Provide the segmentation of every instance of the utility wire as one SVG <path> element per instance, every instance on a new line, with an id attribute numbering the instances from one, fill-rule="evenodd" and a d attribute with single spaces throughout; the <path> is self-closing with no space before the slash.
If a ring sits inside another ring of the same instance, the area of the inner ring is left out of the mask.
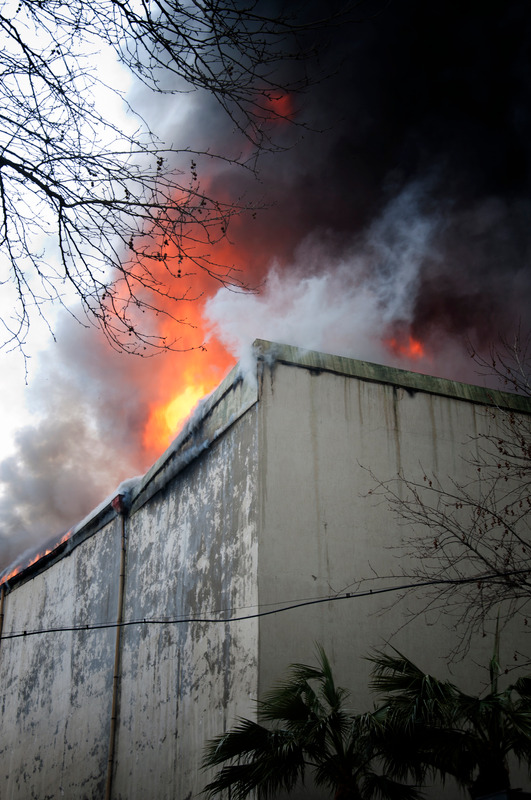
<path id="1" fill-rule="evenodd" d="M 119 622 L 107 622 L 70 626 L 60 626 L 38 629 L 20 631 L 1 635 L 0 641 L 28 637 L 43 634 L 63 632 L 75 632 L 122 628 L 139 625 L 170 625 L 187 623 L 226 624 L 265 617 L 309 606 L 343 600 L 348 600 L 377 595 L 439 585 L 463 585 L 497 579 L 504 581 L 507 576 L 528 574 L 531 570 L 519 570 L 501 574 L 495 573 L 467 578 L 453 579 L 433 579 L 428 581 L 416 582 L 401 585 L 355 592 L 345 592 L 315 599 L 307 600 L 283 606 L 279 608 L 242 615 L 209 617 L 183 616 L 172 618 L 143 618 Z"/>

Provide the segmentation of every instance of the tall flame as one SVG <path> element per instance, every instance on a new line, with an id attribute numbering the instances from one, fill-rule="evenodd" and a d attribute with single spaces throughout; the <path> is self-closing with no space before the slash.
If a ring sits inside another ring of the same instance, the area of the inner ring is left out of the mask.
<path id="1" fill-rule="evenodd" d="M 142 435 L 142 443 L 145 450 L 159 455 L 171 442 L 178 432 L 183 423 L 200 400 L 214 389 L 233 365 L 235 360 L 218 341 L 212 339 L 207 345 L 184 352 L 166 354 L 164 367 L 158 374 L 158 385 L 154 387 L 153 398 Z M 201 309 L 197 307 L 191 312 L 194 318 L 194 336 L 206 335 Z"/>
<path id="2" fill-rule="evenodd" d="M 142 448 L 150 458 L 157 457 L 168 447 L 197 403 L 215 388 L 234 364 L 235 359 L 222 344 L 209 334 L 204 316 L 205 303 L 220 287 L 220 283 L 211 278 L 209 274 L 183 259 L 182 277 L 173 277 L 168 274 L 161 274 L 161 280 L 182 284 L 186 295 L 197 299 L 183 300 L 177 314 L 161 315 L 158 320 L 158 333 L 169 341 L 177 341 L 179 349 L 167 351 L 156 358 L 157 366 L 153 370 L 153 385 L 151 389 L 146 420 L 141 435 Z M 234 257 L 232 246 L 227 238 L 216 245 L 216 260 L 223 264 L 230 264 Z M 167 299 L 168 312 L 175 312 L 174 301 Z M 173 319 L 179 315 L 184 322 Z M 190 293 L 185 292 L 190 286 Z"/>
<path id="3" fill-rule="evenodd" d="M 165 352 L 155 372 L 156 378 L 152 389 L 147 418 L 141 436 L 143 449 L 149 457 L 157 457 L 167 448 L 198 401 L 215 389 L 237 360 L 209 330 L 204 311 L 206 302 L 220 289 L 221 283 L 185 258 L 182 264 L 182 278 L 161 274 L 162 279 L 182 283 L 185 291 L 190 287 L 187 296 L 198 299 L 184 300 L 177 315 L 171 300 L 167 300 L 169 312 L 184 319 L 185 325 L 169 316 L 160 315 L 158 322 L 158 332 L 169 341 L 178 341 L 180 350 Z M 234 275 L 249 283 L 253 289 L 259 283 L 266 269 L 269 253 L 259 252 L 248 231 L 256 214 L 234 217 L 231 223 L 231 236 L 227 235 L 208 248 L 213 263 L 224 265 L 230 278 Z M 292 106 L 289 96 L 274 95 L 269 99 L 277 114 L 292 114 Z M 209 187 L 210 175 L 202 176 L 203 188 Z M 217 195 L 223 195 L 223 190 L 216 188 Z M 158 269 L 155 263 L 150 269 Z M 288 124 L 281 119 L 279 124 Z M 246 272 L 237 272 L 244 267 Z"/>

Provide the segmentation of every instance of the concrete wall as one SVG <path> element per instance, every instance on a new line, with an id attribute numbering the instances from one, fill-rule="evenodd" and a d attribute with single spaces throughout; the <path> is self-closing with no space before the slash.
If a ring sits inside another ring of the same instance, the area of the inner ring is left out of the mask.
<path id="1" fill-rule="evenodd" d="M 488 665 L 494 646 L 493 624 L 488 635 L 474 637 L 466 660 L 449 663 L 459 635 L 450 618 L 435 609 L 426 614 L 426 595 L 401 597 L 401 592 L 379 595 L 376 591 L 403 583 L 404 536 L 416 535 L 414 530 L 402 528 L 382 497 L 369 494 L 376 484 L 401 474 L 421 482 L 426 471 L 459 482 L 475 477 L 464 455 L 473 455 L 482 444 L 477 434 L 492 432 L 497 423 L 481 402 L 507 400 L 475 388 L 383 369 L 313 354 L 300 355 L 288 348 L 279 353 L 278 360 L 263 371 L 259 408 L 260 442 L 260 526 L 258 570 L 260 608 L 281 609 L 310 599 L 373 589 L 374 595 L 298 607 L 260 620 L 259 691 L 263 692 L 285 676 L 288 665 L 294 662 L 315 663 L 315 642 L 325 645 L 338 684 L 351 690 L 351 708 L 357 712 L 373 708 L 374 699 L 368 692 L 371 650 L 392 645 L 427 671 L 455 680 L 465 691 L 480 692 L 489 684 Z M 510 679 L 514 679 L 512 653 L 529 649 L 524 627 L 516 631 L 509 624 L 502 630 L 502 664 L 511 670 Z M 428 792 L 429 798 L 458 797 L 459 790 L 449 781 L 444 788 L 433 786 Z M 295 800 L 318 800 L 324 794 L 306 785 L 289 796 Z M 530 788 L 529 777 L 523 772 L 514 785 Z"/>
<path id="2" fill-rule="evenodd" d="M 110 725 L 110 702 L 113 677 L 114 633 L 113 629 L 43 633 L 2 640 L 0 650 L 1 732 L 0 741 L 0 796 L 4 799 L 92 798 L 103 797 Z M 108 622 L 115 618 L 119 569 L 119 526 L 116 518 L 52 567 L 19 585 L 6 596 L 4 607 L 4 637 L 17 632 L 88 625 L 95 621 Z"/>
<path id="3" fill-rule="evenodd" d="M 158 617 L 183 620 L 172 625 L 142 625 L 124 629 L 117 763 L 113 797 L 122 799 L 187 800 L 200 793 L 205 779 L 198 769 L 204 741 L 227 728 L 236 716 L 252 714 L 252 701 L 257 695 L 258 626 L 256 619 L 233 624 L 188 622 L 187 618 L 204 619 L 230 613 L 230 609 L 255 608 L 257 604 L 257 518 L 255 505 L 257 464 L 256 409 L 251 409 L 215 444 L 131 517 L 128 532 L 128 553 L 125 618 L 129 620 Z"/>
<path id="4" fill-rule="evenodd" d="M 4 603 L 3 638 L 0 649 L 0 681 L 2 720 L 0 743 L 0 797 L 4 800 L 59 798 L 93 799 L 105 797 L 111 724 L 116 628 L 83 628 L 117 621 L 122 522 L 125 532 L 124 619 L 128 624 L 121 629 L 117 720 L 111 797 L 126 800 L 187 800 L 200 792 L 206 779 L 199 769 L 204 742 L 231 724 L 235 716 L 252 714 L 257 693 L 258 624 L 253 619 L 231 624 L 203 621 L 230 615 L 232 609 L 257 608 L 257 458 L 256 390 L 247 390 L 233 377 L 203 409 L 192 432 L 186 430 L 180 440 L 149 472 L 127 500 L 131 507 L 121 517 L 107 503 L 97 516 L 77 532 L 62 553 L 29 569 L 9 584 Z M 25 631 L 28 635 L 10 639 L 11 634 Z M 82 630 L 56 631 L 57 627 L 78 628 Z"/>
<path id="5" fill-rule="evenodd" d="M 462 448 L 487 422 L 481 406 L 484 391 L 366 364 L 262 344 L 258 386 L 229 375 L 172 447 L 131 491 L 122 516 L 107 503 L 74 533 L 67 546 L 22 574 L 6 588 L 3 637 L 0 646 L 0 689 L 2 697 L 2 736 L 0 740 L 0 798 L 104 798 L 111 725 L 116 628 L 89 628 L 117 620 L 123 523 L 125 535 L 124 626 L 121 630 L 111 797 L 118 800 L 192 800 L 209 778 L 198 770 L 204 741 L 231 726 L 238 715 L 252 715 L 256 697 L 282 676 L 291 661 L 313 662 L 315 641 L 325 645 L 340 684 L 351 689 L 354 710 L 369 708 L 367 652 L 389 641 L 428 669 L 443 673 L 454 638 L 441 618 L 419 616 L 405 626 L 407 607 L 394 597 L 371 596 L 307 606 L 262 617 L 224 623 L 225 618 L 275 610 L 303 601 L 378 585 L 399 568 L 401 533 L 387 507 L 366 493 L 375 485 L 368 468 L 382 481 L 400 471 L 414 476 L 426 468 L 458 478 L 463 471 Z M 491 639 L 475 646 L 474 660 L 486 664 L 493 648 Z M 458 664 L 454 674 L 478 688 Z M 308 788 L 298 795 L 309 800 L 322 796 Z M 59 627 L 69 629 L 32 635 L 33 631 Z M 27 636 L 5 638 L 26 630 Z"/>
<path id="6" fill-rule="evenodd" d="M 285 606 L 301 600 L 399 584 L 401 568 L 401 544 L 404 533 L 383 499 L 368 495 L 378 479 L 387 480 L 400 473 L 421 479 L 425 469 L 460 480 L 469 468 L 462 456 L 472 437 L 491 423 L 481 405 L 458 398 L 362 379 L 358 377 L 280 362 L 265 372 L 259 409 L 261 429 L 260 489 L 259 598 L 263 607 Z M 316 640 L 324 645 L 343 685 L 356 689 L 355 704 L 362 710 L 371 702 L 367 690 L 369 664 L 364 660 L 371 648 L 381 648 L 388 642 L 429 669 L 444 673 L 457 636 L 442 615 L 422 616 L 406 625 L 411 601 L 399 603 L 397 595 L 356 598 L 296 609 L 277 617 L 264 617 L 260 624 L 260 691 L 278 679 L 290 662 L 313 660 Z M 486 665 L 492 653 L 492 638 L 475 642 L 474 658 Z M 453 672 L 467 680 L 466 671 L 456 664 Z M 352 687 L 353 664 L 358 679 Z"/>

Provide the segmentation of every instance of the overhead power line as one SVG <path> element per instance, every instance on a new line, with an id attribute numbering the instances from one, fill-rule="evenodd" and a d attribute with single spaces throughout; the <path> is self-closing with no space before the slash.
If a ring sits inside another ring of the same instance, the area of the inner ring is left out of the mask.
<path id="1" fill-rule="evenodd" d="M 467 578 L 445 579 L 435 579 L 355 592 L 346 592 L 289 604 L 277 608 L 245 614 L 225 616 L 184 616 L 161 618 L 141 618 L 119 622 L 106 622 L 68 626 L 57 626 L 45 628 L 18 631 L 4 634 L 0 637 L 0 641 L 54 633 L 92 631 L 146 625 L 207 624 L 228 624 L 270 616 L 309 606 L 345 600 L 351 600 L 366 597 L 439 585 L 460 585 L 497 580 L 503 581 L 509 576 L 528 574 L 531 570 L 518 570 L 502 574 L 498 573 L 487 574 Z"/>

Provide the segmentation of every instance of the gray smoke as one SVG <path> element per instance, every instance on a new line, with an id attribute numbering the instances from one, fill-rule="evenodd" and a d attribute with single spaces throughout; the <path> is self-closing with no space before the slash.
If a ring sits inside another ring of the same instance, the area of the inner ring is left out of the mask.
<path id="1" fill-rule="evenodd" d="M 145 361 L 127 358 L 110 350 L 95 330 L 83 328 L 69 316 L 64 316 L 57 332 L 57 343 L 41 355 L 39 367 L 32 376 L 30 396 L 30 423 L 16 433 L 14 453 L 0 463 L 0 568 L 4 568 L 22 551 L 53 536 L 59 537 L 97 505 L 122 480 L 146 469 L 153 457 L 154 453 L 142 453 L 139 436 L 146 413 L 150 382 L 147 377 L 150 367 Z"/>
<path id="2" fill-rule="evenodd" d="M 197 159 L 200 178 L 222 197 L 256 202 L 261 210 L 234 220 L 229 229 L 230 259 L 250 284 L 265 286 L 259 295 L 216 294 L 207 306 L 211 328 L 238 354 L 257 336 L 417 369 L 473 382 L 479 379 L 464 347 L 467 341 L 484 354 L 498 335 L 510 337 L 515 325 L 528 321 L 531 304 L 531 5 L 526 1 L 427 3 L 423 0 L 400 0 L 382 6 L 362 22 L 312 34 L 321 46 L 320 61 L 308 65 L 309 73 L 331 76 L 296 101 L 306 128 L 279 127 L 278 136 L 290 147 L 283 153 L 262 157 L 258 182 L 247 170 L 226 167 L 206 156 Z M 72 525 L 125 477 L 142 472 L 156 454 L 144 451 L 138 439 L 151 399 L 156 399 L 161 359 L 141 361 L 112 353 L 96 334 L 64 320 L 57 341 L 32 375 L 31 423 L 17 434 L 17 452 L 0 464 L 0 563 L 7 563 L 14 552 Z M 170 140 L 220 152 L 244 152 L 231 125 L 211 98 L 198 94 L 188 99 L 187 116 L 170 104 L 145 107 Z M 387 345 L 394 336 L 406 341 L 411 334 L 427 348 L 424 360 L 407 360 Z"/>

